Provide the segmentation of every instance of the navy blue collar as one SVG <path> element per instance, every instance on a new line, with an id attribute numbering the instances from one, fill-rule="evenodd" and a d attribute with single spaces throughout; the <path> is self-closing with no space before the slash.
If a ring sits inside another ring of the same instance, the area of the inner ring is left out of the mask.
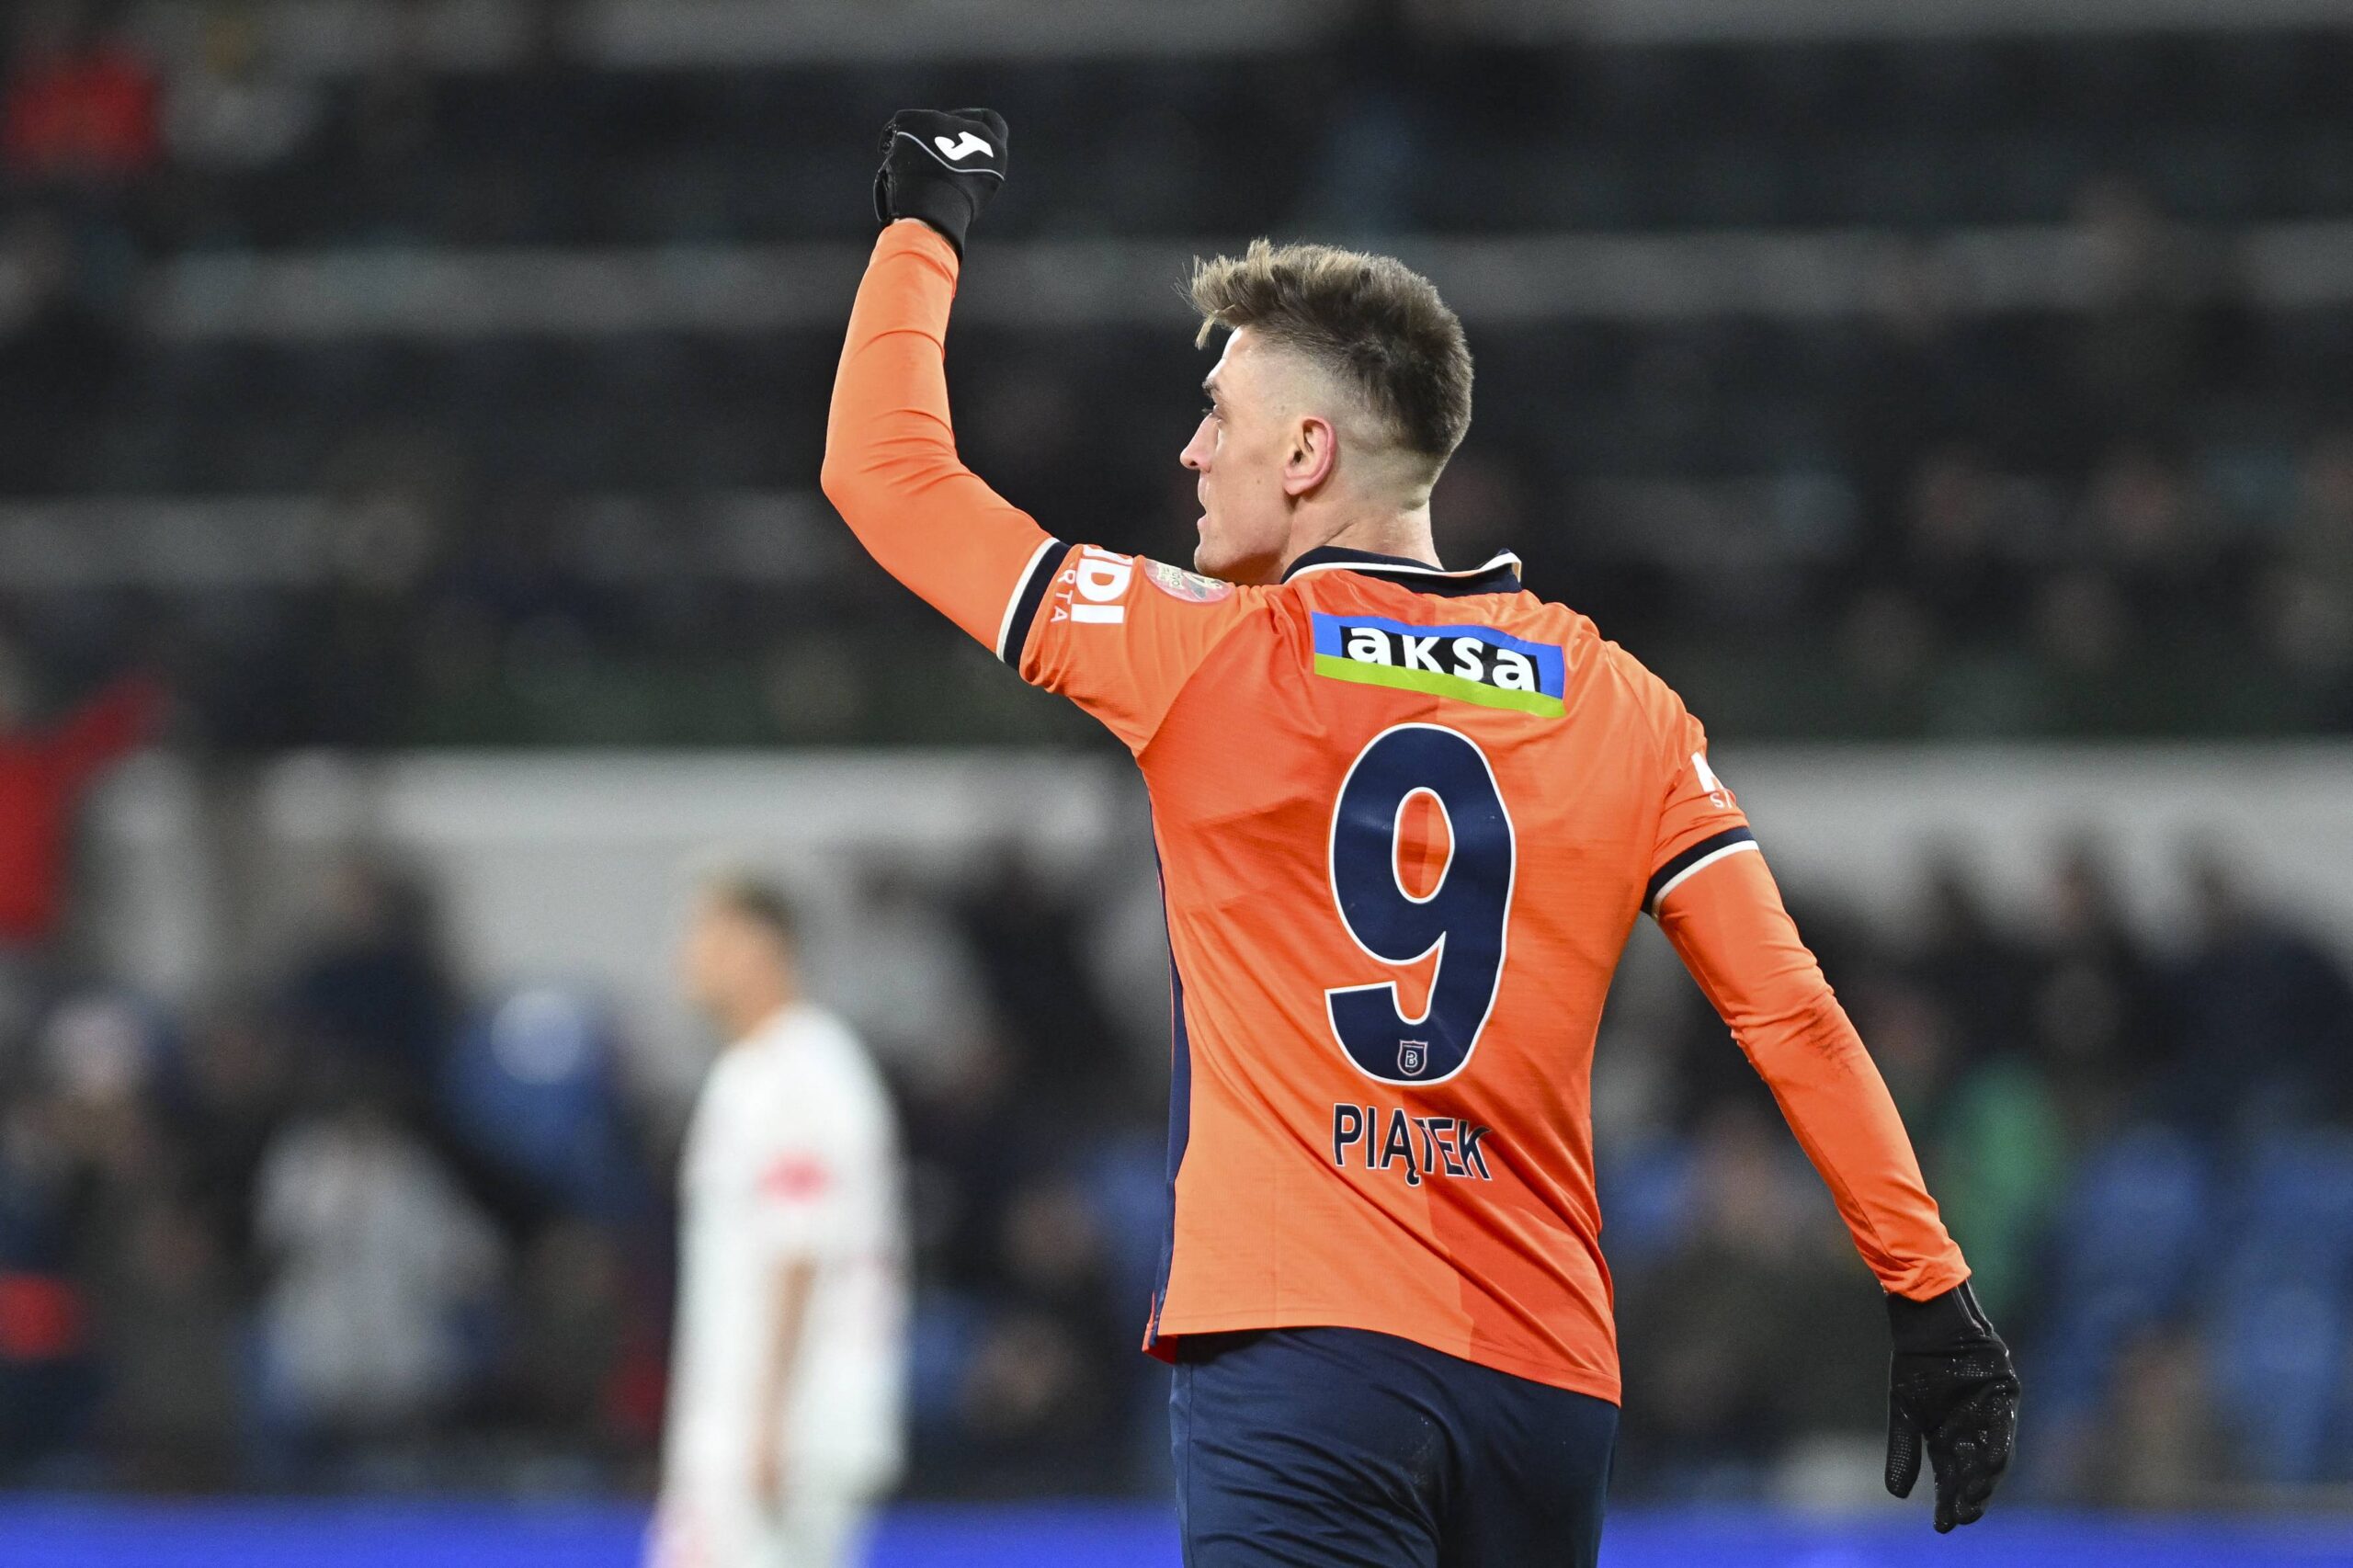
<path id="1" fill-rule="evenodd" d="M 1476 569 L 1450 572 L 1412 559 L 1325 545 L 1310 551 L 1294 560 L 1283 574 L 1283 582 L 1311 571 L 1344 570 L 1379 577 L 1420 591 L 1449 597 L 1519 592 L 1519 559 L 1510 551 L 1501 551 Z"/>

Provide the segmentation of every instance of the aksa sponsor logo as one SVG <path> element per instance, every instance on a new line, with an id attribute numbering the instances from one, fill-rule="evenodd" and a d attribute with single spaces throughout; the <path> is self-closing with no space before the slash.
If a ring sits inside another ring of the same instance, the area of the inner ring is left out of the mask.
<path id="1" fill-rule="evenodd" d="M 1315 674 L 1332 678 L 1426 692 L 1481 705 L 1557 718 L 1564 712 L 1564 659 L 1559 646 L 1527 642 L 1490 627 L 1463 625 L 1422 626 L 1366 616 L 1317 614 L 1312 614 Z"/>
<path id="2" fill-rule="evenodd" d="M 1188 603 L 1210 604 L 1230 597 L 1234 590 L 1232 584 L 1157 561 L 1147 561 L 1144 564 L 1145 574 L 1154 586 L 1171 597 Z"/>

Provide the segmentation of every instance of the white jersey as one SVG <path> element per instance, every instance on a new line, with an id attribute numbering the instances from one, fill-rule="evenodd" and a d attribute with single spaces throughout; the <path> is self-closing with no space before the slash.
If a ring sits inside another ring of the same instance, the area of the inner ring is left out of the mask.
<path id="1" fill-rule="evenodd" d="M 681 1278 L 665 1448 L 665 1500 L 720 1506 L 749 1498 L 761 1377 L 779 1310 L 775 1285 L 779 1263 L 804 1258 L 816 1269 L 780 1424 L 784 1483 L 792 1494 L 854 1498 L 887 1490 L 902 1466 L 907 1275 L 896 1130 L 887 1090 L 863 1047 L 838 1017 L 813 1005 L 793 1005 L 721 1056 L 701 1087 L 683 1150 Z"/>

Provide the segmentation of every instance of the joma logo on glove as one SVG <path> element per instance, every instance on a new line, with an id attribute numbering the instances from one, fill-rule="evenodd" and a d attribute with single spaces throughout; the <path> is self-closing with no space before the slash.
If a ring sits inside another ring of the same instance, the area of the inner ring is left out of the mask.
<path id="1" fill-rule="evenodd" d="M 953 140 L 944 135 L 934 137 L 934 144 L 944 157 L 951 162 L 959 162 L 967 157 L 976 154 L 989 154 L 993 149 L 988 142 L 971 131 L 964 131 L 960 140 Z"/>

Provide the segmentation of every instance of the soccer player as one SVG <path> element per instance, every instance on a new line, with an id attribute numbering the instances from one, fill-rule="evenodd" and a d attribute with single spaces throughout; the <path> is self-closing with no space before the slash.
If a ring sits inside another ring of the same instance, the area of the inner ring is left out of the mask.
<path id="1" fill-rule="evenodd" d="M 683 1152 L 681 1275 L 662 1488 L 652 1544 L 653 1568 L 840 1568 L 855 1560 L 867 1514 L 900 1471 L 906 1293 L 895 1125 L 886 1091 L 866 1051 L 839 1018 L 801 997 L 791 909 L 777 892 L 755 881 L 715 879 L 701 891 L 683 949 L 684 989 L 729 1043 L 709 1074 L 693 1112 Z"/>
<path id="2" fill-rule="evenodd" d="M 1196 266 L 1191 300 L 1224 346 L 1203 386 L 1211 403 L 1179 460 L 1199 477 L 1197 571 L 1052 538 L 959 462 L 950 423 L 942 345 L 971 224 L 1006 176 L 1006 123 L 982 110 L 903 112 L 886 127 L 876 199 L 882 228 L 853 311 L 831 411 L 824 488 L 876 560 L 1031 682 L 1080 703 L 1131 749 L 1151 797 L 1174 969 L 1169 1237 L 1144 1344 L 1176 1364 L 1171 1415 L 1181 1524 L 1189 1565 L 1593 1563 L 1620 1393 L 1590 1149 L 1589 1066 L 1607 985 L 1637 915 L 1658 921 L 1775 1096 L 1884 1291 L 1893 1335 L 1888 1487 L 1907 1495 L 1927 1450 L 1940 1531 L 1979 1517 L 2012 1449 L 2018 1385 L 2006 1348 L 1978 1308 L 1882 1081 L 1788 915 L 1745 816 L 1676 695 L 1580 615 L 1524 592 L 1514 555 L 1449 571 L 1434 545 L 1430 490 L 1470 421 L 1472 363 L 1460 325 L 1428 282 L 1393 260 L 1314 246 L 1268 247 Z"/>

